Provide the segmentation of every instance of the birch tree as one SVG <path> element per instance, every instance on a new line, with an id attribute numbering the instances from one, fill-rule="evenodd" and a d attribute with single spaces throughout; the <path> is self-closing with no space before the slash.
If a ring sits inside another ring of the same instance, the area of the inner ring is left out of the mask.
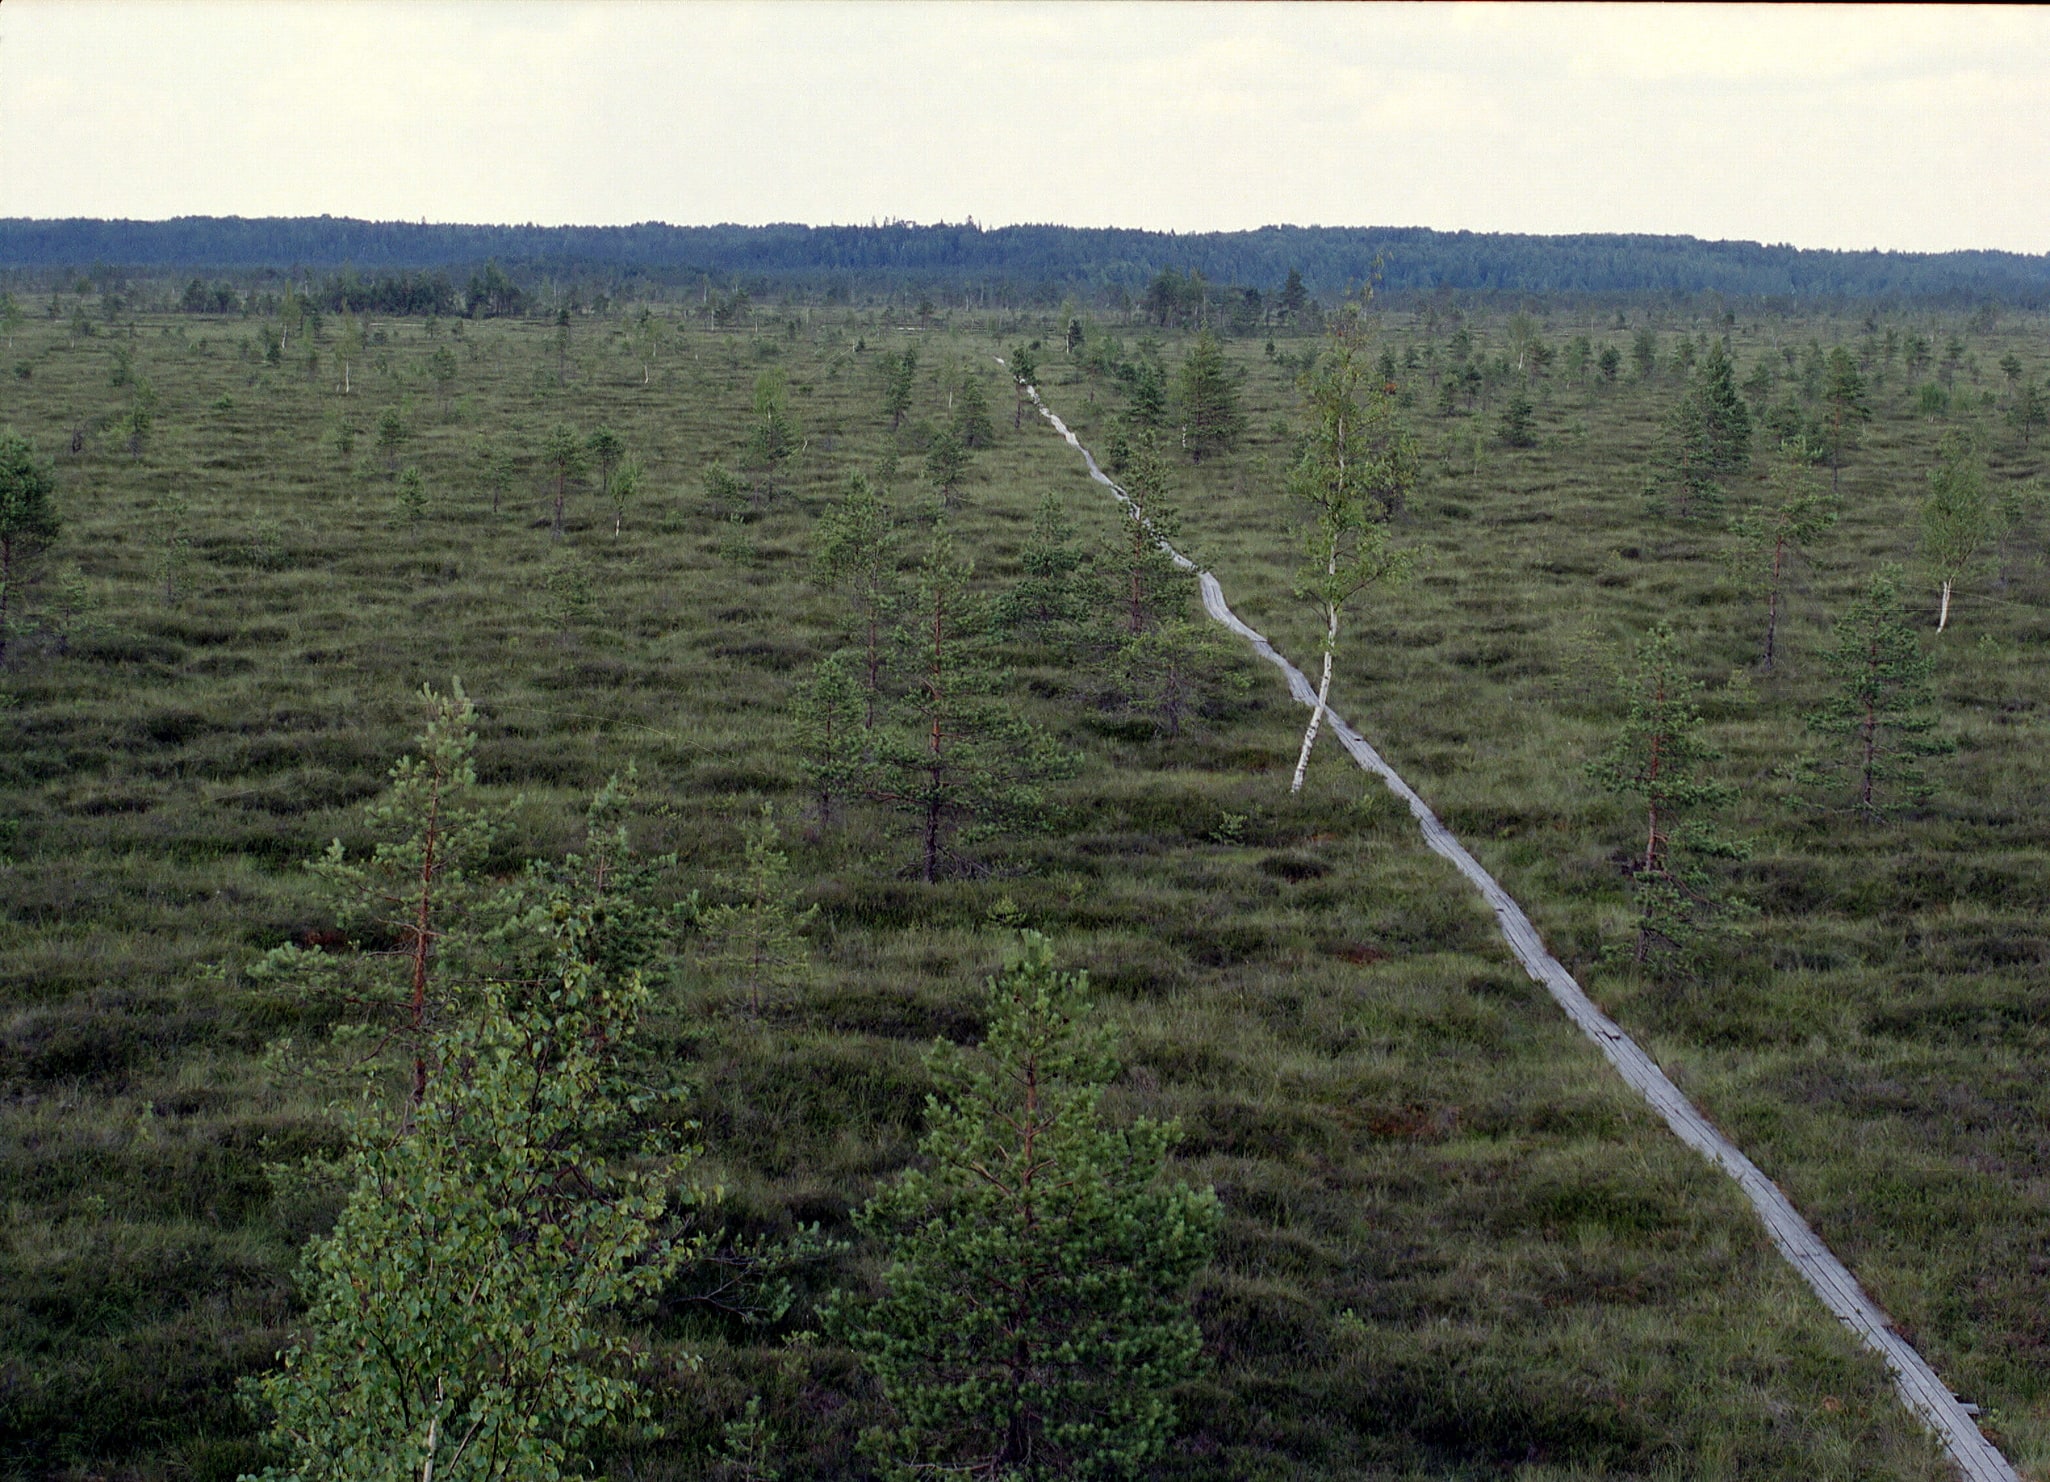
<path id="1" fill-rule="evenodd" d="M 1929 491 L 1921 508 L 1923 557 L 1939 588 L 1938 634 L 1946 629 L 1955 583 L 1968 574 L 1984 549 L 1999 533 L 2001 518 L 1986 488 L 1983 473 L 1966 441 L 1954 433 L 1946 435 L 1941 445 L 1941 464 L 1929 474 Z"/>
<path id="2" fill-rule="evenodd" d="M 1393 401 L 1373 385 L 1350 344 L 1340 343 L 1304 381 L 1308 418 L 1304 451 L 1288 476 L 1288 490 L 1306 512 L 1303 563 L 1298 572 L 1297 593 L 1314 603 L 1324 624 L 1319 687 L 1291 783 L 1291 794 L 1301 791 L 1312 749 L 1325 715 L 1344 614 L 1349 604 L 1370 587 L 1402 581 L 1411 567 L 1410 555 L 1393 548 L 1385 517 L 1414 484 L 1419 458 L 1415 441 L 1399 420 Z"/>

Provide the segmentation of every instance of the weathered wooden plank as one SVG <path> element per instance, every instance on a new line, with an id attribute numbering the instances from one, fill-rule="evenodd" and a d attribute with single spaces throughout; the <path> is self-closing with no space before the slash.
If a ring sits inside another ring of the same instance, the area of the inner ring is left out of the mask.
<path id="1" fill-rule="evenodd" d="M 1428 847 L 1449 861 L 1484 897 L 1519 962 L 1681 1140 L 1730 1176 L 1756 1211 L 1775 1246 L 1832 1313 L 1887 1363 L 1902 1402 L 1936 1435 L 1967 1482 L 2019 1482 L 2015 1470 L 1974 1424 L 1975 1406 L 1962 1405 L 1927 1363 L 1896 1331 L 1854 1278 L 1770 1179 L 1715 1128 L 1658 1066 L 1586 993 L 1543 943 L 1541 934 L 1516 902 L 1445 827 L 1426 803 L 1362 736 L 1335 713 L 1327 712 L 1328 728 L 1361 768 L 1373 773 L 1408 806 Z M 1197 572 L 1205 611 L 1280 671 L 1298 703 L 1314 706 L 1316 695 L 1306 676 L 1231 610 L 1213 573 Z M 1027 388 L 1041 415 L 1083 457 L 1090 476 L 1129 506 L 1125 492 L 1106 475 L 1072 431 Z M 1164 540 L 1159 545 L 1183 570 L 1196 570 L 1194 563 Z"/>

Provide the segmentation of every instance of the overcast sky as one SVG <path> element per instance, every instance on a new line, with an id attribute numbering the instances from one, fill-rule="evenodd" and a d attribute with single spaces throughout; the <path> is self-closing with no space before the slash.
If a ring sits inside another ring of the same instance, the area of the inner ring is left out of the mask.
<path id="1" fill-rule="evenodd" d="M 1022 221 L 1206 231 L 1282 222 L 1541 232 L 1642 231 L 1852 248 L 2050 250 L 2050 13 L 2029 9 L 954 3 L 384 3 L 380 0 L 103 3 L 99 0 L 5 0 L 0 5 L 0 216 L 340 215 L 480 223 Z"/>

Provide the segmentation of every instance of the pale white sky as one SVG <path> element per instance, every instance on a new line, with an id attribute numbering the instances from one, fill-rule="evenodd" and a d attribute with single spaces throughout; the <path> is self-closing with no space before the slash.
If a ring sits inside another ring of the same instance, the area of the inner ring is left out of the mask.
<path id="1" fill-rule="evenodd" d="M 389 3 L 385 0 L 246 0 L 212 3 L 5 0 L 0 6 L 0 216 L 340 215 L 461 222 L 860 222 L 889 217 L 1208 230 L 1280 222 L 1542 232 L 1643 230 L 1849 248 L 2050 250 L 2050 13 L 2033 9 L 1009 3 L 631 3 Z"/>

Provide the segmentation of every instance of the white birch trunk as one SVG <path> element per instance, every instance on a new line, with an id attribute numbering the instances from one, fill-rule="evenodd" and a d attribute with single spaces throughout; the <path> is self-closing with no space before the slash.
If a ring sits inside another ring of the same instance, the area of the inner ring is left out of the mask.
<path id="1" fill-rule="evenodd" d="M 1290 789 L 1292 795 L 1299 793 L 1305 779 L 1307 766 L 1315 740 L 1326 712 L 1333 665 L 1333 659 L 1338 628 L 1338 612 L 1336 606 L 1327 606 L 1327 638 L 1324 648 L 1322 670 L 1316 701 L 1305 734 Z"/>
<path id="2" fill-rule="evenodd" d="M 1938 627 L 1936 631 L 1940 634 L 1945 628 L 1952 595 L 1952 582 L 1945 579 L 1941 584 L 1941 595 Z"/>

